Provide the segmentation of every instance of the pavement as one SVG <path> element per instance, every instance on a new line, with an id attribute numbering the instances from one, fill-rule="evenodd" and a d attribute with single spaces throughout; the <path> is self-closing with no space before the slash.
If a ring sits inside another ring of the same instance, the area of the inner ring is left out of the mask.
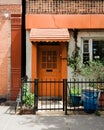
<path id="1" fill-rule="evenodd" d="M 65 115 L 62 112 L 57 114 L 53 113 L 37 113 L 37 115 L 16 115 L 14 112 L 14 108 L 7 106 L 0 106 L 0 130 L 104 130 L 104 115 L 98 116 L 94 115 L 94 114 L 76 115 Z"/>

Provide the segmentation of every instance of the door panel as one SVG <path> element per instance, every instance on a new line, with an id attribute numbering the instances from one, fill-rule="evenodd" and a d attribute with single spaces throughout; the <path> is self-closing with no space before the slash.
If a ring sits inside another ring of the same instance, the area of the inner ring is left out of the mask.
<path id="1" fill-rule="evenodd" d="M 58 79 L 56 80 L 60 79 L 60 74 L 59 76 L 60 70 L 60 65 L 59 67 L 60 63 L 59 51 L 59 47 L 57 46 L 58 47 L 54 46 L 48 46 L 50 47 L 46 46 L 44 47 L 40 46 L 39 48 L 38 59 L 39 60 L 38 63 L 38 75 L 39 79 L 49 80 L 56 79 Z"/>
<path id="2" fill-rule="evenodd" d="M 60 80 L 61 76 L 61 67 L 60 52 L 60 46 L 39 46 L 38 49 L 38 77 L 40 80 L 51 81 L 56 80 Z M 47 84 L 43 84 L 39 85 L 39 95 L 42 96 L 57 96 L 62 95 L 61 86 L 57 85 L 59 84 L 48 83 Z"/>

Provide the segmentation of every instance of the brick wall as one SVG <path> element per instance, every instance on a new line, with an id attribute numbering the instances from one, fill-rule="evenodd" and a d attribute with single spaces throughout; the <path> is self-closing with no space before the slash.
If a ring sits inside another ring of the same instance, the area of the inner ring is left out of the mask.
<path id="1" fill-rule="evenodd" d="M 6 96 L 8 92 L 8 21 L 7 20 L 3 20 L 1 15 L 0 17 L 0 21 L 1 25 L 0 30 L 0 96 Z"/>
<path id="2" fill-rule="evenodd" d="M 7 4 L 5 5 L 0 5 L 0 13 L 7 13 L 7 12 L 11 14 L 21 14 L 21 10 L 22 12 L 20 4 L 15 4 L 9 5 L 11 4 Z"/>
<path id="3" fill-rule="evenodd" d="M 38 14 L 42 13 L 49 14 L 47 13 L 52 14 L 104 14 L 104 0 L 34 0 L 36 1 L 27 0 L 27 5 L 26 3 L 27 9 L 27 13 L 40 13 Z"/>
<path id="4" fill-rule="evenodd" d="M 21 0 L 0 0 L 0 4 L 21 4 Z"/>
<path id="5" fill-rule="evenodd" d="M 0 97 L 3 96 L 3 97 L 8 95 L 8 92 L 10 92 L 13 86 L 15 89 L 15 85 L 19 90 L 20 84 L 20 80 L 19 81 L 17 87 L 16 85 L 17 83 L 13 81 L 13 77 L 15 79 L 19 78 L 17 79 L 21 79 L 21 69 L 18 75 L 18 73 L 14 76 L 15 75 L 11 76 L 12 72 L 12 67 L 14 67 L 14 70 L 17 66 L 15 65 L 15 66 L 10 65 L 11 67 L 11 69 L 7 67 L 9 66 L 10 62 L 8 65 L 8 61 L 10 58 L 11 62 L 15 60 L 16 61 L 16 57 L 18 57 L 16 54 L 15 57 L 11 58 L 13 57 L 7 57 L 9 56 L 8 52 L 12 50 L 11 48 L 16 44 L 13 43 L 17 43 L 16 46 L 20 46 L 21 42 L 21 37 L 18 36 L 21 35 L 21 31 L 20 31 L 19 35 L 16 35 L 12 33 L 12 25 L 9 23 L 12 23 L 12 19 L 11 16 L 12 14 L 17 15 L 17 19 L 19 14 L 20 16 L 21 12 L 21 5 L 19 4 L 0 4 Z M 21 30 L 21 29 L 17 24 L 16 28 L 15 33 L 18 33 L 18 30 Z M 10 14 L 8 19 L 5 17 L 5 13 L 6 13 Z M 16 97 L 18 95 L 12 93 L 12 95 Z M 12 53 L 14 53 L 17 49 L 17 48 L 11 52 Z M 21 61 L 21 57 L 19 54 L 19 61 Z M 17 42 L 16 39 L 20 40 L 19 43 L 19 44 Z M 14 21 L 15 23 L 18 22 L 18 19 Z M 9 44 L 11 45 L 10 49 L 8 45 Z M 20 49 L 21 51 L 21 48 L 18 48 L 18 50 Z M 19 68 L 21 64 L 20 62 L 19 66 Z M 16 65 L 16 63 L 18 62 L 15 62 Z M 10 91 L 9 89 L 10 86 Z"/>

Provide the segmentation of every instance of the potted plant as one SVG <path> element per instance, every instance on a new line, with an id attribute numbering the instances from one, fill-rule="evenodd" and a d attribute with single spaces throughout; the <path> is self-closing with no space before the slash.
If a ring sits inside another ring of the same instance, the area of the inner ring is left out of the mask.
<path id="1" fill-rule="evenodd" d="M 31 114 L 34 113 L 34 107 L 33 109 L 34 105 L 34 94 L 32 93 L 31 92 L 30 88 L 28 84 L 24 83 L 22 90 L 22 98 L 23 106 L 22 113 L 26 114 L 31 113 Z"/>
<path id="2" fill-rule="evenodd" d="M 73 106 L 77 106 L 81 105 L 82 102 L 81 97 L 81 90 L 78 86 L 74 86 L 70 88 L 70 97 L 72 105 Z"/>
<path id="3" fill-rule="evenodd" d="M 92 86 L 90 83 L 90 87 L 89 85 L 87 91 L 85 88 L 82 93 L 83 93 L 84 101 L 83 99 L 84 105 L 84 107 L 85 111 L 88 111 L 86 112 L 91 113 L 98 109 L 99 103 L 98 105 L 99 95 L 100 91 L 102 94 L 101 89 L 101 84 L 96 83 L 92 83 Z M 86 62 L 88 63 L 84 65 L 81 70 L 81 74 L 86 77 L 90 79 L 91 82 L 91 79 L 95 79 L 93 81 L 95 80 L 101 82 L 103 79 L 104 81 L 104 66 L 102 62 L 97 60 L 98 61 L 94 61 Z M 101 96 L 100 98 L 102 98 Z"/>

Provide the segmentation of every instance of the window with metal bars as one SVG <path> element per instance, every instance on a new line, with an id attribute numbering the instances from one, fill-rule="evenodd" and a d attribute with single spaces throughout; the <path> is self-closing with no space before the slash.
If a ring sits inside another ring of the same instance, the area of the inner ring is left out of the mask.
<path id="1" fill-rule="evenodd" d="M 44 14 L 104 14 L 104 0 L 26 0 L 26 13 Z"/>

